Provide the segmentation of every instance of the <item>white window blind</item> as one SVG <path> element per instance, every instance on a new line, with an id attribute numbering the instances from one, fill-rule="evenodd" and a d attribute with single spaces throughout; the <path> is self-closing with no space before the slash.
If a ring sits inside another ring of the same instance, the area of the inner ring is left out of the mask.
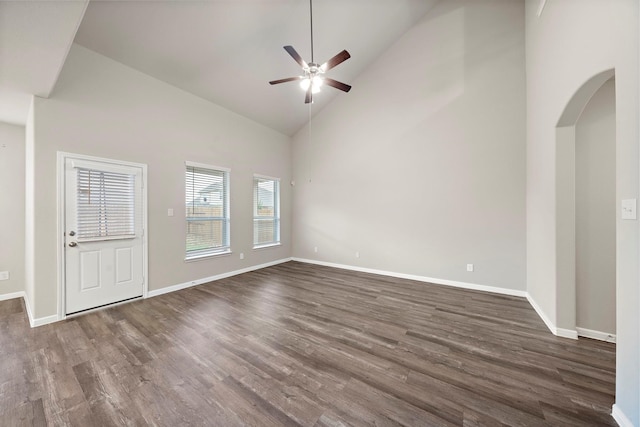
<path id="1" fill-rule="evenodd" d="M 220 170 L 187 163 L 185 179 L 186 197 L 186 219 L 187 223 L 186 250 L 186 258 L 190 259 L 227 252 L 230 250 L 229 221 L 229 174 L 227 170 Z"/>
<path id="2" fill-rule="evenodd" d="M 130 238 L 135 236 L 135 175 L 95 170 L 83 168 L 77 168 L 77 235 L 79 240 L 88 239 Z"/>
<path id="3" fill-rule="evenodd" d="M 280 220 L 279 179 L 258 176 L 254 176 L 253 190 L 254 220 L 254 247 L 267 246 L 280 243 Z"/>

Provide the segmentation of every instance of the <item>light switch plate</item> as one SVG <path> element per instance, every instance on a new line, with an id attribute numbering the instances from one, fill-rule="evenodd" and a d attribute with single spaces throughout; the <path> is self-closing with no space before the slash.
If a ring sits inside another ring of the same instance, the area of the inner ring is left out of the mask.
<path id="1" fill-rule="evenodd" d="M 8 280 L 9 278 L 9 271 L 1 271 L 0 274 L 0 280 Z"/>
<path id="2" fill-rule="evenodd" d="M 168 208 L 167 212 L 167 216 L 169 217 L 173 217 L 174 215 L 174 210 L 172 208 Z"/>
<path id="3" fill-rule="evenodd" d="M 621 206 L 621 215 L 622 219 L 633 220 L 637 220 L 637 212 L 636 205 L 637 207 L 636 199 L 623 199 Z"/>

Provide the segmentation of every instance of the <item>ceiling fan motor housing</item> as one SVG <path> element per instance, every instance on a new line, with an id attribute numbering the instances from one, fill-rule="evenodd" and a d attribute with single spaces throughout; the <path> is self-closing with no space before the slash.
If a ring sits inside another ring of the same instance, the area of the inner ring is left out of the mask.
<path id="1" fill-rule="evenodd" d="M 312 78 L 320 74 L 324 73 L 324 71 L 320 65 L 313 63 L 309 63 L 307 68 L 304 70 L 305 74 L 306 75 Z"/>

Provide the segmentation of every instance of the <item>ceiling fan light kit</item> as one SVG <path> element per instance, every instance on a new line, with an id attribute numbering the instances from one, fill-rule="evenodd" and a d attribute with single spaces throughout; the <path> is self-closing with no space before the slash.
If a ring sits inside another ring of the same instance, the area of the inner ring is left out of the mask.
<path id="1" fill-rule="evenodd" d="M 310 85 L 312 88 L 312 94 L 315 94 L 320 92 L 320 88 L 323 84 L 323 79 L 319 76 L 315 76 L 311 78 L 305 78 L 301 80 L 300 85 L 301 88 L 306 91 L 308 90 Z"/>
<path id="2" fill-rule="evenodd" d="M 344 50 L 333 57 L 321 65 L 314 62 L 313 35 L 313 13 L 312 0 L 310 0 L 311 46 L 311 62 L 307 63 L 302 58 L 292 46 L 284 46 L 285 51 L 301 66 L 303 72 L 302 76 L 291 77 L 268 82 L 272 85 L 299 80 L 301 88 L 306 92 L 305 99 L 305 103 L 313 103 L 313 94 L 320 92 L 320 89 L 323 84 L 336 88 L 348 93 L 352 86 L 323 76 L 325 72 L 345 61 L 350 58 L 349 52 Z"/>

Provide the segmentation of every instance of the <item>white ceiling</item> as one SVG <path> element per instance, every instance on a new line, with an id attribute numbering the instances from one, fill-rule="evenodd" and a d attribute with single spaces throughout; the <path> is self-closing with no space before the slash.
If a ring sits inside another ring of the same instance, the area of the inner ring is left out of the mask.
<path id="1" fill-rule="evenodd" d="M 306 61 L 310 61 L 309 4 L 308 0 L 231 0 L 173 1 L 90 1 L 75 37 L 75 42 L 151 76 L 199 96 L 288 135 L 292 135 L 305 124 L 309 116 L 309 109 L 304 103 L 304 93 L 295 82 L 272 86 L 267 81 L 301 74 L 298 65 L 283 49 L 284 45 L 292 45 Z M 345 48 L 353 57 L 326 73 L 332 78 L 353 85 L 352 93 L 359 89 L 354 81 L 360 73 L 425 14 L 438 0 L 315 0 L 313 7 L 315 62 L 322 63 Z M 57 13 L 49 14 L 49 20 L 36 31 L 5 29 L 0 34 L 0 58 L 5 59 L 5 33 L 11 30 L 14 56 L 19 48 L 35 53 L 50 52 L 48 44 L 57 37 L 38 38 L 31 35 L 47 32 L 64 40 L 77 27 L 68 16 L 57 16 L 75 2 L 46 1 L 42 2 L 26 2 L 55 8 Z M 51 61 L 41 64 L 28 61 L 14 65 L 9 76 L 0 78 L 0 95 L 9 88 L 48 96 L 51 88 L 44 90 L 34 83 L 25 84 L 24 77 L 31 70 L 46 72 L 49 78 L 58 75 L 60 66 Z M 314 99 L 312 114 L 316 113 L 335 97 L 350 95 L 326 86 Z M 34 6 L 22 12 L 42 15 Z M 7 2 L 1 1 L 2 9 L 7 9 Z M 0 101 L 0 121 L 4 117 Z"/>

